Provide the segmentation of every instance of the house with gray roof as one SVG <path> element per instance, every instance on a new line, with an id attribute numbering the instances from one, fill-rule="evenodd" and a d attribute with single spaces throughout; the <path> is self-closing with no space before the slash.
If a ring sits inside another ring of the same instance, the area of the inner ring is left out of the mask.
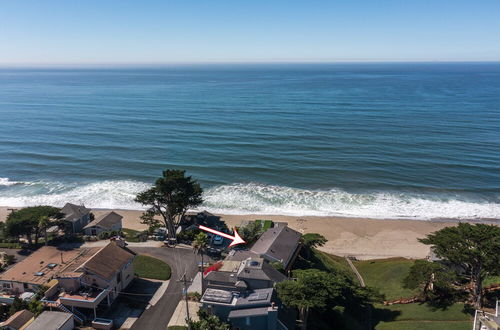
<path id="1" fill-rule="evenodd" d="M 119 214 L 113 211 L 101 215 L 89 223 L 83 228 L 86 235 L 98 235 L 102 232 L 119 231 L 122 229 L 122 221 L 123 217 Z"/>
<path id="2" fill-rule="evenodd" d="M 272 267 L 269 263 L 265 262 L 263 258 L 257 257 L 252 257 L 240 262 L 241 261 L 223 261 L 224 266 L 218 271 L 213 271 L 207 274 L 204 279 L 205 279 L 208 288 L 242 291 L 252 289 L 273 288 L 275 283 L 286 280 L 286 276 L 281 273 Z"/>
<path id="3" fill-rule="evenodd" d="M 31 323 L 24 330 L 72 330 L 74 327 L 74 322 L 73 315 L 69 313 L 52 311 L 44 311 Z"/>
<path id="4" fill-rule="evenodd" d="M 91 216 L 90 210 L 83 205 L 79 205 L 68 203 L 67 202 L 61 210 L 64 215 L 63 221 L 64 220 L 67 222 L 66 231 L 73 233 L 77 233 L 82 232 L 83 228 L 89 223 Z"/>
<path id="5" fill-rule="evenodd" d="M 254 244 L 250 250 L 252 252 L 270 262 L 280 262 L 285 270 L 289 270 L 296 258 L 300 250 L 301 244 L 301 233 L 298 232 L 288 227 L 287 223 L 278 222 L 271 228 L 264 232 Z"/>
<path id="6" fill-rule="evenodd" d="M 233 329 L 250 330 L 250 329 L 273 330 L 282 330 L 291 329 L 280 320 L 276 293 L 273 288 L 258 289 L 239 292 L 234 292 L 227 290 L 212 289 L 208 288 L 205 292 L 201 300 L 202 305 L 222 320 L 231 324 Z"/>

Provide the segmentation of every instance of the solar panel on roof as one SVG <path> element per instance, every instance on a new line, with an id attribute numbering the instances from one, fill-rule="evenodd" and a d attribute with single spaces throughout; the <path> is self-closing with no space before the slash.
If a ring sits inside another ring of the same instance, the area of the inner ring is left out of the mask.
<path id="1" fill-rule="evenodd" d="M 254 293 L 249 296 L 248 300 L 251 301 L 255 301 L 266 300 L 268 297 L 269 293 L 265 292 L 263 293 Z"/>
<path id="2" fill-rule="evenodd" d="M 232 295 L 230 292 L 220 291 L 212 291 L 214 290 L 209 291 L 207 290 L 202 298 L 206 301 L 218 302 L 223 303 L 230 303 L 232 299 Z"/>

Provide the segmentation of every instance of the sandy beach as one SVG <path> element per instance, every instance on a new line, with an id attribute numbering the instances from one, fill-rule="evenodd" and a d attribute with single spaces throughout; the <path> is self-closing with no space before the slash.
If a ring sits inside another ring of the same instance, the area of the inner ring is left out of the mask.
<path id="1" fill-rule="evenodd" d="M 456 225 L 456 222 L 446 222 L 407 220 L 385 220 L 352 218 L 303 216 L 303 217 L 268 215 L 220 215 L 229 227 L 239 226 L 243 220 L 267 219 L 277 221 L 287 222 L 290 227 L 303 233 L 322 233 L 329 241 L 320 249 L 326 252 L 341 256 L 350 255 L 360 259 L 369 259 L 395 257 L 416 258 L 424 258 L 428 253 L 429 247 L 418 242 L 418 238 L 421 238 L 430 233 L 447 226 Z M 132 210 L 114 210 L 124 217 L 123 222 L 123 227 L 138 230 L 143 230 L 147 227 L 139 222 L 142 211 Z M 0 207 L 0 221 L 5 221 L 8 212 L 7 207 Z M 109 210 L 98 209 L 93 211 L 96 216 Z"/>

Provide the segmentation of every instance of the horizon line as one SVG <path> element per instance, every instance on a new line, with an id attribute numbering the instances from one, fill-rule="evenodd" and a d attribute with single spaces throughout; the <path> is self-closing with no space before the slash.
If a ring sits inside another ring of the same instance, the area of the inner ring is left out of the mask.
<path id="1" fill-rule="evenodd" d="M 183 62 L 179 61 L 165 62 L 125 62 L 121 63 L 117 62 L 99 62 L 93 63 L 89 62 L 75 63 L 77 62 L 59 63 L 55 62 L 51 63 L 0 63 L 0 68 L 4 69 L 13 68 L 79 68 L 90 68 L 95 67 L 99 68 L 106 67 L 152 67 L 185 66 L 208 65 L 268 65 L 272 64 L 276 65 L 299 64 L 317 65 L 326 64 L 444 64 L 449 63 L 462 64 L 493 64 L 500 63 L 500 60 L 343 60 L 321 61 L 232 61 L 189 61 Z"/>

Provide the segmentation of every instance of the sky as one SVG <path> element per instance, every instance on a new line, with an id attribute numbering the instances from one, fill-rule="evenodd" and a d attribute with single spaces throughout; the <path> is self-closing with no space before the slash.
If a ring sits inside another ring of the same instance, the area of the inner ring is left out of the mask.
<path id="1" fill-rule="evenodd" d="M 0 0 L 0 65 L 138 64 L 264 62 L 340 62 L 363 61 L 500 61 L 500 0 L 465 1 L 459 0 L 405 0 L 398 1 L 376 0 L 332 0 L 328 1 L 306 0 L 210 0 L 147 1 L 112 0 L 56 1 Z"/>

